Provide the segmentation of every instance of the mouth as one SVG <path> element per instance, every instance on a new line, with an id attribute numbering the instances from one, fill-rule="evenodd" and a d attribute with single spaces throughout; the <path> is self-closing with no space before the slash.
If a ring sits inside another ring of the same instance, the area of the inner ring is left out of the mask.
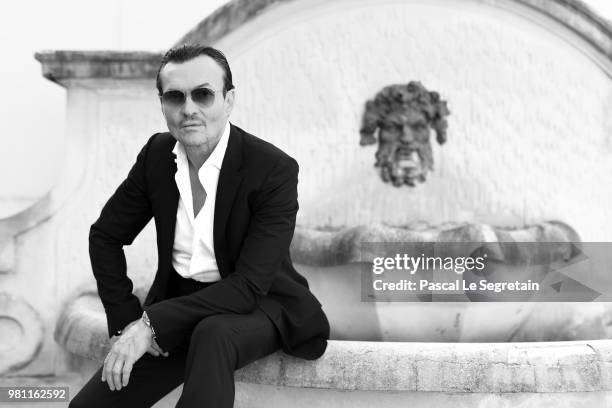
<path id="1" fill-rule="evenodd" d="M 181 128 L 184 129 L 190 129 L 204 126 L 204 124 L 199 122 L 186 122 L 182 124 L 181 123 Z"/>
<path id="2" fill-rule="evenodd" d="M 406 168 L 414 168 L 416 169 L 420 167 L 420 161 L 418 155 L 416 151 L 409 148 L 403 147 L 399 147 L 396 151 L 396 159 L 399 166 Z"/>

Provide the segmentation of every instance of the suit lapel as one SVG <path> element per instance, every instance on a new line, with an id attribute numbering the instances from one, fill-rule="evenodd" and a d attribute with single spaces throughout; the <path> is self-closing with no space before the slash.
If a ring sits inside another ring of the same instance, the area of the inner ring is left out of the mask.
<path id="1" fill-rule="evenodd" d="M 156 168 L 154 175 L 159 182 L 159 188 L 151 199 L 157 202 L 158 209 L 156 212 L 155 218 L 159 256 L 158 263 L 159 269 L 145 303 L 147 305 L 159 300 L 164 299 L 166 294 L 168 281 L 172 267 L 172 252 L 174 240 L 176 221 L 176 216 L 179 199 L 179 192 L 175 180 L 175 174 L 177 170 L 175 159 L 175 155 L 170 151 L 167 160 L 161 161 L 162 165 Z M 176 142 L 174 141 L 169 147 L 172 148 Z M 172 135 L 167 135 L 172 139 Z"/>
<path id="2" fill-rule="evenodd" d="M 227 222 L 234 200 L 236 194 L 243 178 L 240 170 L 242 163 L 242 135 L 236 127 L 230 124 L 230 133 L 227 147 L 220 171 L 216 195 L 213 235 L 214 239 L 214 247 L 220 274 L 225 276 L 227 272 L 222 264 L 219 264 L 220 254 L 224 253 L 226 249 L 226 228 Z"/>
<path id="3" fill-rule="evenodd" d="M 160 252 L 163 254 L 168 254 L 168 259 L 171 263 L 172 255 L 172 250 L 174 242 L 177 210 L 180 195 L 176 184 L 175 175 L 177 170 L 176 157 L 171 151 L 167 170 L 163 184 L 162 193 L 159 197 L 161 201 L 160 222 L 161 224 L 159 230 L 165 232 L 159 238 L 159 242 L 162 247 Z"/>

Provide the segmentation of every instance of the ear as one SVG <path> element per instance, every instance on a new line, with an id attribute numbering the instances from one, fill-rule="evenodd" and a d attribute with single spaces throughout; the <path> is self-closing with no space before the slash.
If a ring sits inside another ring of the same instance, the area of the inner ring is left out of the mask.
<path id="1" fill-rule="evenodd" d="M 362 116 L 362 122 L 360 130 L 360 146 L 375 144 L 376 142 L 375 133 L 378 127 L 379 114 L 375 100 L 370 100 L 366 102 L 365 110 Z"/>
<path id="2" fill-rule="evenodd" d="M 166 118 L 166 114 L 165 114 L 161 98 L 161 96 L 158 97 L 160 104 L 160 109 L 164 118 Z"/>
<path id="3" fill-rule="evenodd" d="M 225 104 L 225 112 L 227 116 L 229 116 L 233 110 L 235 98 L 235 88 L 232 89 L 226 92 L 224 104 Z"/>
<path id="4" fill-rule="evenodd" d="M 429 95 L 431 99 L 434 114 L 431 123 L 432 128 L 434 128 L 436 132 L 436 139 L 439 144 L 444 144 L 447 139 L 447 134 L 446 132 L 448 125 L 446 118 L 450 113 L 446 101 L 440 99 L 438 92 L 430 92 Z"/>

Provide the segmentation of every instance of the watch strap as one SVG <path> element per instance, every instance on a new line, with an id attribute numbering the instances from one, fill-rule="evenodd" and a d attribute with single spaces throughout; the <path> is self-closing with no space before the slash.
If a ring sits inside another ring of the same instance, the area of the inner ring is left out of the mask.
<path id="1" fill-rule="evenodd" d="M 146 326 L 150 329 L 152 334 L 152 338 L 155 339 L 156 337 L 156 335 L 154 329 L 151 324 L 150 320 L 146 312 L 147 311 L 144 311 L 142 317 L 142 319 Z"/>

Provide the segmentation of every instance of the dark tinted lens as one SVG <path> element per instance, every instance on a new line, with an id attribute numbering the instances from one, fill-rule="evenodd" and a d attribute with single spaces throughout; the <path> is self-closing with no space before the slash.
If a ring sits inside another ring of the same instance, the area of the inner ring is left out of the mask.
<path id="1" fill-rule="evenodd" d="M 172 91 L 168 91 L 162 94 L 162 103 L 169 107 L 177 107 L 181 106 L 185 101 L 185 94 L 179 91 L 174 90 Z"/>
<path id="2" fill-rule="evenodd" d="M 199 105 L 203 107 L 207 107 L 213 104 L 215 95 L 213 90 L 206 88 L 195 88 L 191 93 L 192 100 Z"/>

